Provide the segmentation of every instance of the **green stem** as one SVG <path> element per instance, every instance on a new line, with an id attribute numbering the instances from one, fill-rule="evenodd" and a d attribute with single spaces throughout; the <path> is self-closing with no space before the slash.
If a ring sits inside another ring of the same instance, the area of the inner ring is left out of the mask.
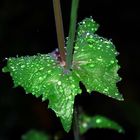
<path id="1" fill-rule="evenodd" d="M 64 46 L 65 48 L 64 34 L 63 23 L 61 9 L 60 0 L 53 0 L 54 13 L 55 17 L 56 28 L 57 34 L 58 45 L 60 54 L 61 62 L 65 63 L 66 59 L 65 53 L 65 49 Z"/>
<path id="2" fill-rule="evenodd" d="M 80 0 L 72 0 L 71 13 L 70 20 L 70 24 L 69 33 L 67 45 L 66 49 L 67 53 L 66 60 L 66 67 L 68 70 L 71 69 L 72 62 L 73 56 L 73 51 L 74 43 L 76 28 L 77 14 L 78 7 L 79 1 Z"/>

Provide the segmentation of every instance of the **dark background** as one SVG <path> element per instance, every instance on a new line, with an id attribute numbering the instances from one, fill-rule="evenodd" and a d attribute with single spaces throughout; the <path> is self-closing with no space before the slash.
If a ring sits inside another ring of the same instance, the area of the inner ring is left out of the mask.
<path id="1" fill-rule="evenodd" d="M 140 86 L 139 82 L 140 74 L 140 67 L 139 63 L 140 57 L 139 53 L 140 29 L 140 10 L 138 2 L 134 0 L 127 1 L 99 0 L 94 1 L 92 0 L 80 0 L 78 16 L 78 21 L 80 21 L 86 17 L 92 16 L 100 25 L 98 32 L 99 35 L 112 40 L 120 54 L 118 57 L 119 63 L 121 66 L 119 73 L 123 79 L 118 85 L 121 94 L 123 94 L 125 100 L 124 102 L 120 102 L 95 92 L 90 95 L 84 93 L 76 98 L 78 103 L 88 115 L 92 115 L 99 114 L 104 115 L 116 121 L 123 126 L 126 132 L 125 134 L 118 134 L 117 132 L 110 130 L 90 130 L 82 137 L 85 139 L 91 139 L 126 140 L 140 140 Z M 38 53 L 48 53 L 54 50 L 57 46 L 54 17 L 53 13 L 52 0 L 1 0 L 0 3 L 0 69 L 6 64 L 5 58 L 13 56 L 19 56 L 34 55 Z M 46 132 L 52 135 L 59 135 L 60 138 L 67 139 L 73 139 L 72 130 L 68 135 L 64 132 L 59 120 L 56 117 L 53 111 L 47 109 L 48 101 L 42 103 L 40 98 L 37 99 L 31 95 L 26 95 L 22 87 L 13 88 L 13 83 L 9 74 L 4 74 L 0 71 L 0 140 L 19 140 L 22 134 L 33 128 L 39 130 Z M 64 24 L 65 36 L 69 35 L 68 34 L 70 8 L 71 0 L 61 0 L 62 6 Z"/>

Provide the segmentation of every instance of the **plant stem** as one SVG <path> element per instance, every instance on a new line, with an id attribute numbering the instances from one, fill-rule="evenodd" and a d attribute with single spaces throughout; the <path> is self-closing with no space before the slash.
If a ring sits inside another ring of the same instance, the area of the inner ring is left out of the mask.
<path id="1" fill-rule="evenodd" d="M 74 130 L 73 128 L 74 132 L 74 140 L 80 140 L 79 126 L 79 120 L 78 109 L 76 105 L 74 107 L 74 120 L 73 125 L 74 123 Z"/>
<path id="2" fill-rule="evenodd" d="M 66 59 L 66 67 L 68 70 L 71 69 L 72 62 L 73 56 L 73 51 L 74 43 L 76 28 L 77 14 L 78 7 L 79 1 L 80 0 L 72 0 L 71 12 L 70 19 L 70 24 L 69 33 L 67 45 L 66 50 L 67 54 Z"/>
<path id="3" fill-rule="evenodd" d="M 65 62 L 66 60 L 65 52 L 65 48 L 63 47 L 65 47 L 64 34 L 63 23 L 61 9 L 60 0 L 53 0 L 53 4 L 55 19 L 56 27 L 57 35 L 58 45 L 60 54 L 61 62 Z"/>

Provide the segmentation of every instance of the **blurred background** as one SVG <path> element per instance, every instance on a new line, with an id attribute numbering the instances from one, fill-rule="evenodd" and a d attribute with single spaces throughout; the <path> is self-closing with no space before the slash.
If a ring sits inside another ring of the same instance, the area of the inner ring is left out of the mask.
<path id="1" fill-rule="evenodd" d="M 140 67 L 139 63 L 140 57 L 139 53 L 140 47 L 140 14 L 139 16 L 140 10 L 138 2 L 135 0 L 126 1 L 100 0 L 92 1 L 94 0 L 80 0 L 78 15 L 78 22 L 87 17 L 92 16 L 95 21 L 101 25 L 97 33 L 99 35 L 112 40 L 115 45 L 118 52 L 121 54 L 117 57 L 121 66 L 119 73 L 123 80 L 117 84 L 120 92 L 124 97 L 124 102 L 120 102 L 95 92 L 90 95 L 83 92 L 82 95 L 77 97 L 76 100 L 84 112 L 92 116 L 96 114 L 100 114 L 110 118 L 117 122 L 125 129 L 126 133 L 124 134 L 120 134 L 112 130 L 106 130 L 92 129 L 83 135 L 83 139 L 89 139 L 87 140 L 97 139 L 120 140 L 140 140 L 140 85 L 139 81 L 140 75 Z M 52 0 L 39 0 L 41 1 L 33 0 L 1 0 L 0 3 L 0 69 L 6 65 L 6 58 L 10 57 L 32 55 L 36 55 L 38 52 L 44 54 L 53 51 L 57 46 L 57 42 L 55 26 L 52 3 Z M 72 129 L 69 134 L 66 134 L 63 129 L 59 119 L 55 115 L 54 111 L 47 109 L 48 101 L 42 103 L 40 98 L 37 99 L 30 94 L 26 95 L 22 87 L 13 88 L 13 83 L 11 78 L 8 73 L 5 74 L 0 71 L 0 140 L 20 140 L 21 135 L 31 129 L 35 129 L 43 131 L 54 136 L 59 136 L 55 139 L 73 139 Z M 68 36 L 69 20 L 71 0 L 61 0 L 64 24 L 65 36 L 66 38 Z"/>

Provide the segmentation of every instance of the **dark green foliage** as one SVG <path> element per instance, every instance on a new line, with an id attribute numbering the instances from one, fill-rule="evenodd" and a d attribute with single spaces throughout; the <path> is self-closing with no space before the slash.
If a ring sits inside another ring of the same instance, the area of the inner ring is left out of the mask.
<path id="1" fill-rule="evenodd" d="M 97 128 L 102 129 L 100 128 L 108 129 L 112 129 L 118 131 L 120 133 L 124 133 L 124 129 L 117 123 L 116 122 L 105 117 L 100 115 L 98 115 L 91 117 L 87 116 L 83 114 L 80 116 L 80 124 L 79 122 L 80 129 L 80 133 L 82 134 L 86 132 L 88 132 L 86 131 L 92 128 Z"/>
<path id="2" fill-rule="evenodd" d="M 45 133 L 38 131 L 34 130 L 30 130 L 30 131 L 23 135 L 21 139 L 22 140 L 49 140 L 49 138 Z"/>

